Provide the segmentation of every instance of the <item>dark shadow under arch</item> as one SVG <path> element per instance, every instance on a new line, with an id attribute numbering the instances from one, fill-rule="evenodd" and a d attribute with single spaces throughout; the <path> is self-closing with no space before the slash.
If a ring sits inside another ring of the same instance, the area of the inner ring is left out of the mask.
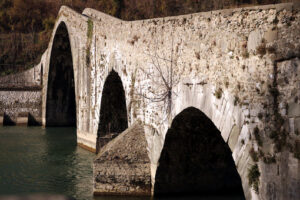
<path id="1" fill-rule="evenodd" d="M 68 33 L 66 25 L 62 22 L 57 29 L 54 39 L 51 53 L 49 70 L 48 77 L 47 99 L 46 104 L 46 126 L 76 126 L 76 112 L 75 89 L 72 56 L 70 42 Z"/>
<path id="2" fill-rule="evenodd" d="M 244 199 L 243 191 L 240 177 L 236 169 L 232 156 L 231 150 L 224 141 L 219 131 L 208 117 L 196 108 L 191 107 L 184 110 L 174 118 L 171 128 L 167 132 L 163 149 L 159 161 L 159 165 L 156 173 L 154 190 L 155 196 L 166 195 L 231 195 L 238 196 L 242 199 Z"/>
<path id="3" fill-rule="evenodd" d="M 98 132 L 97 147 L 97 151 L 104 145 L 109 141 L 128 128 L 127 112 L 126 103 L 125 93 L 121 79 L 118 74 L 118 73 L 112 70 L 107 77 L 104 85 L 101 102 L 100 112 L 100 116 Z"/>

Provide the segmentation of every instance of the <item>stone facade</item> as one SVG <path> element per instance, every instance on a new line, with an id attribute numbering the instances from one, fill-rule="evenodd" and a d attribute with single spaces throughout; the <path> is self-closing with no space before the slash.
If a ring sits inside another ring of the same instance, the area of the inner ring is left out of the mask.
<path id="1" fill-rule="evenodd" d="M 91 9 L 85 9 L 82 15 L 66 7 L 61 8 L 48 49 L 41 61 L 45 69 L 43 76 L 43 124 L 46 120 L 47 84 L 52 45 L 56 30 L 60 23 L 65 23 L 68 30 L 72 51 L 75 85 L 78 144 L 95 150 L 99 123 L 101 99 L 104 83 L 109 73 L 113 70 L 118 73 L 122 81 L 125 93 L 129 127 L 139 119 L 144 126 L 147 143 L 147 149 L 151 164 L 151 183 L 154 188 L 156 171 L 167 131 L 173 119 L 185 108 L 192 107 L 199 109 L 214 123 L 229 146 L 239 174 L 241 178 L 246 199 L 300 199 L 300 182 L 298 148 L 296 144 L 299 139 L 300 96 L 299 83 L 300 29 L 300 5 L 296 3 L 283 4 L 217 11 L 179 16 L 137 21 L 123 21 Z M 255 178 L 255 183 L 249 184 L 250 171 L 257 164 L 260 176 Z M 95 187 L 96 194 L 99 188 Z"/>
<path id="2" fill-rule="evenodd" d="M 5 116 L 11 119 L 12 123 L 19 124 L 25 124 L 27 120 L 35 121 L 34 124 L 41 124 L 42 105 L 42 101 L 41 84 L 42 86 L 41 74 L 42 72 L 41 63 L 33 68 L 17 74 L 1 77 L 0 78 L 0 113 L 5 113 Z M 4 118 L 0 123 L 3 123 Z M 23 120 L 22 123 L 20 120 Z"/>
<path id="3" fill-rule="evenodd" d="M 147 150 L 145 147 L 147 144 L 143 127 L 138 121 L 107 145 L 102 148 L 95 160 L 93 169 L 94 177 L 94 181 L 95 195 L 129 195 L 140 196 L 151 195 L 151 186 L 150 163 Z"/>
<path id="4" fill-rule="evenodd" d="M 38 65 L 30 69 L 26 70 L 26 71 L 11 75 L 5 76 L 0 77 L 0 90 L 7 90 L 10 88 L 17 88 L 21 89 L 40 86 L 42 83 L 41 76 L 42 70 L 42 66 L 43 65 L 39 64 Z"/>

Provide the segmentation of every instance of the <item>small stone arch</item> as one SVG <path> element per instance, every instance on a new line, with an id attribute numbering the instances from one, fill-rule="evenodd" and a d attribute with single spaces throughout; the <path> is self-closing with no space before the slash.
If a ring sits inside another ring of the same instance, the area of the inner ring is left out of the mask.
<path id="1" fill-rule="evenodd" d="M 228 195 L 234 194 L 244 198 L 242 183 L 234 162 L 230 148 L 223 139 L 219 130 L 209 118 L 205 114 L 195 107 L 188 107 L 178 114 L 174 119 L 166 135 L 164 145 L 160 156 L 159 163 L 156 171 L 154 189 L 154 195 L 158 196 L 161 195 L 180 194 L 184 195 L 215 194 L 213 193 Z"/>
<path id="2" fill-rule="evenodd" d="M 49 62 L 47 82 L 46 100 L 45 121 L 45 126 L 76 126 L 76 108 L 75 85 L 74 72 L 73 59 L 70 40 L 68 31 L 67 26 L 63 21 L 57 27 L 53 40 Z"/>
<path id="3" fill-rule="evenodd" d="M 128 119 L 125 92 L 121 78 L 117 72 L 112 69 L 106 78 L 104 83 L 101 100 L 99 121 L 97 133 L 97 146 L 96 150 L 98 151 L 102 147 L 108 142 L 122 132 L 128 128 Z"/>

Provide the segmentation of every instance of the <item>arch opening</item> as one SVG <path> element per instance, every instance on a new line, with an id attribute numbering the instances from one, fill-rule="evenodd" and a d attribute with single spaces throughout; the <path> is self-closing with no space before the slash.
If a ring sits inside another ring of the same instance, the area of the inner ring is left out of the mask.
<path id="1" fill-rule="evenodd" d="M 49 70 L 48 77 L 47 99 L 46 102 L 46 126 L 69 126 L 76 127 L 76 111 L 75 90 L 73 64 L 71 48 L 68 32 L 66 25 L 62 22 L 57 29 L 54 39 L 51 53 Z"/>
<path id="2" fill-rule="evenodd" d="M 171 127 L 167 132 L 163 149 L 160 157 L 155 179 L 154 191 L 154 195 L 159 196 L 167 195 L 210 196 L 217 196 L 222 195 L 238 197 L 238 199 L 245 199 L 242 187 L 242 183 L 234 162 L 232 157 L 232 153 L 229 147 L 224 141 L 219 131 L 208 117 L 198 109 L 191 107 L 184 110 L 174 118 Z"/>
<path id="3" fill-rule="evenodd" d="M 97 136 L 97 152 L 102 147 L 108 142 L 122 132 L 128 128 L 128 124 L 126 103 L 125 92 L 123 86 L 122 81 L 117 72 L 112 70 L 107 77 L 104 84 L 104 88 L 102 94 L 101 104 L 100 109 L 100 115 L 99 126 Z"/>

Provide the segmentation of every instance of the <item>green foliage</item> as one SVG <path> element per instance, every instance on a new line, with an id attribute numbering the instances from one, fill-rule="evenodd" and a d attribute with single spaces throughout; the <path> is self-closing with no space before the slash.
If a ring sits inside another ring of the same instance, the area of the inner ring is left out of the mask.
<path id="1" fill-rule="evenodd" d="M 249 185 L 252 186 L 256 193 L 259 193 L 259 180 L 260 174 L 259 169 L 257 164 L 254 164 L 248 171 L 248 177 Z"/>

